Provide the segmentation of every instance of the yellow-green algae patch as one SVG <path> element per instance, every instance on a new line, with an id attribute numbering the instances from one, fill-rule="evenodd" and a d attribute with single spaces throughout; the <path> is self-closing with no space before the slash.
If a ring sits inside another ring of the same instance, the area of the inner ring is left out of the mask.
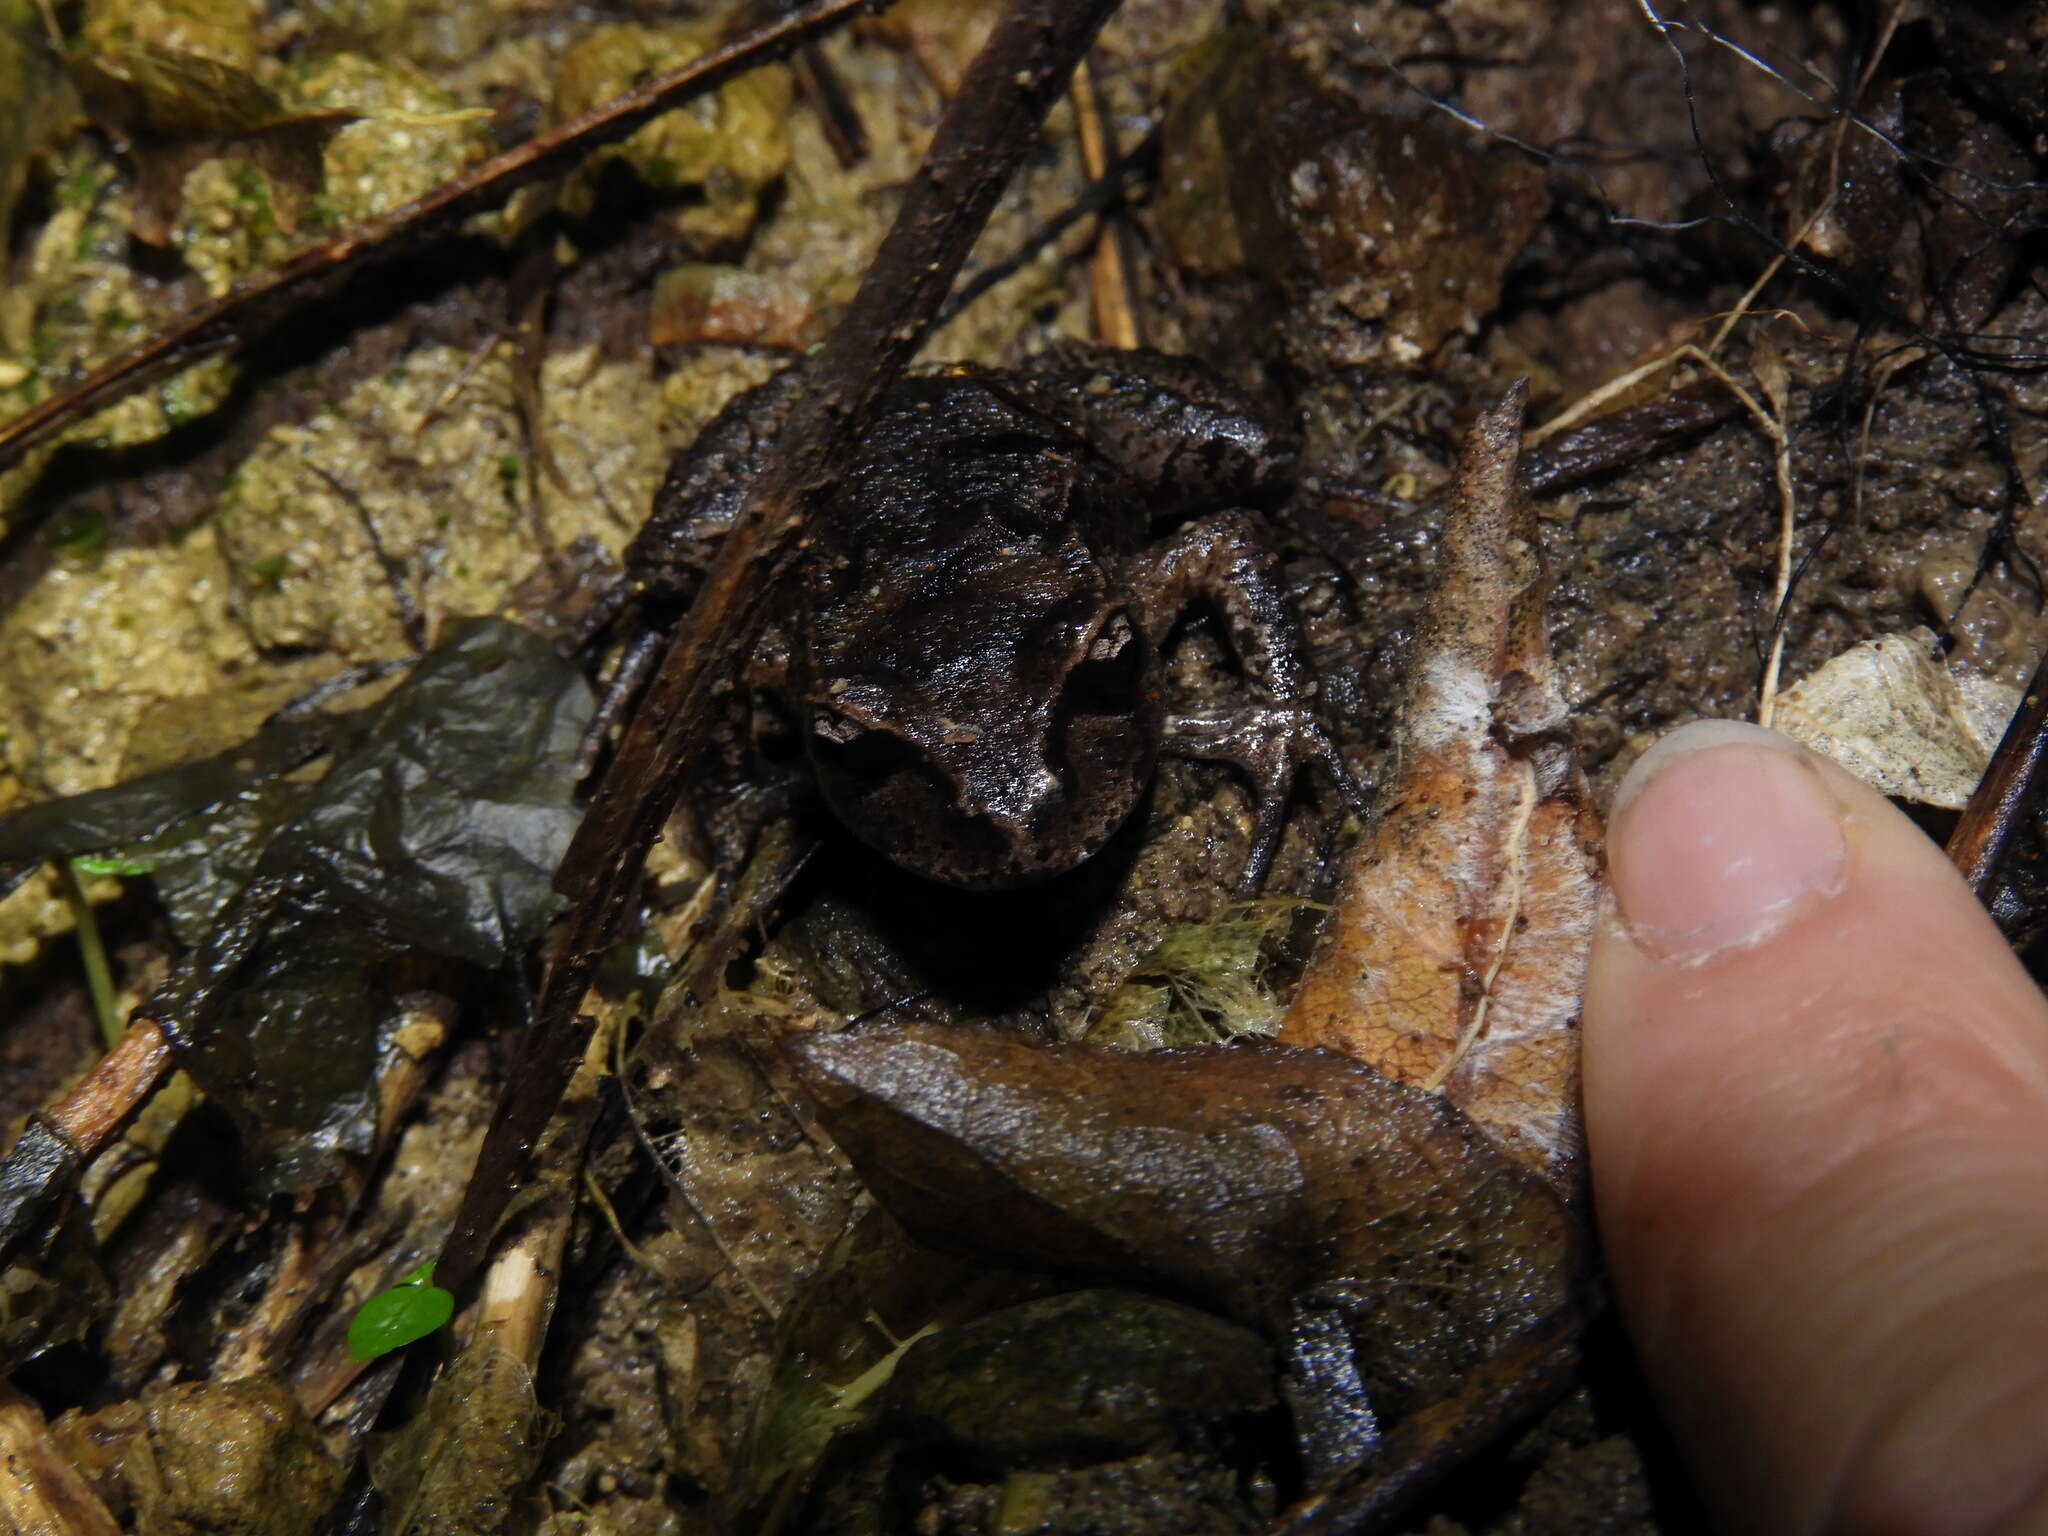
<path id="1" fill-rule="evenodd" d="M 219 543 L 210 529 L 202 527 L 178 543 L 148 548 L 111 548 L 85 560 L 60 559 L 19 603 L 0 617 L 0 731 L 4 731 L 5 765 L 37 797 L 85 792 L 116 780 L 136 722 L 150 705 L 161 698 L 210 692 L 257 659 L 246 633 L 228 609 L 229 585 Z"/>
<path id="2" fill-rule="evenodd" d="M 593 173 L 608 160 L 624 161 L 644 184 L 659 191 L 702 190 L 703 204 L 678 210 L 675 221 L 682 231 L 710 245 L 739 238 L 754 225 L 760 191 L 782 174 L 789 160 L 792 87 L 786 69 L 769 67 L 753 71 L 647 124 L 621 144 L 598 151 L 564 194 L 563 205 L 579 216 L 589 211 L 595 199 Z M 714 30 L 703 26 L 669 27 L 617 24 L 598 27 L 564 53 L 555 74 L 554 117 L 562 122 L 625 91 L 644 77 L 685 64 L 703 53 L 714 39 Z"/>
<path id="3" fill-rule="evenodd" d="M 152 304 L 130 265 L 125 184 L 117 161 L 82 136 L 56 163 L 52 211 L 12 263 L 10 281 L 0 282 L 0 418 L 10 418 L 59 393 L 92 368 L 149 333 Z M 202 361 L 150 389 L 139 390 L 96 413 L 65 434 L 62 441 L 91 447 L 124 449 L 148 442 L 215 409 L 225 400 L 234 378 L 234 364 L 224 356 Z M 11 523 L 55 447 L 46 445 L 0 476 L 0 529 Z"/>
<path id="4" fill-rule="evenodd" d="M 661 392 L 643 363 L 607 362 L 586 346 L 547 359 L 540 382 L 551 449 L 568 487 L 566 495 L 538 471 L 518 410 L 507 348 L 475 367 L 461 349 L 424 345 L 386 374 L 364 381 L 306 424 L 277 427 L 235 472 L 214 521 L 233 572 L 236 608 L 256 643 L 266 649 L 325 649 L 354 661 L 394 655 L 408 648 L 394 579 L 432 628 L 448 615 L 490 612 L 544 558 L 537 522 L 556 548 L 590 535 L 616 551 L 643 519 L 665 460 L 669 440 L 660 429 Z"/>
<path id="5" fill-rule="evenodd" d="M 324 152 L 324 214 L 329 221 L 348 224 L 381 214 L 429 191 L 485 156 L 491 147 L 487 115 L 467 110 L 459 99 L 404 62 L 375 60 L 358 53 L 342 52 L 317 57 L 287 74 L 282 91 L 292 107 L 306 112 L 342 110 L 363 113 L 363 120 L 338 130 Z"/>

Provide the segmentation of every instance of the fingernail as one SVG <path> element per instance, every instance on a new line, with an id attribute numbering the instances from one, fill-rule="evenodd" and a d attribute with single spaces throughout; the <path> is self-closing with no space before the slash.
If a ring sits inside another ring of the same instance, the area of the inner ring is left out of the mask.
<path id="1" fill-rule="evenodd" d="M 1695 961 L 1765 940 L 1841 889 L 1847 862 L 1840 806 L 1799 748 L 1781 735 L 1737 722 L 1716 721 L 1687 726 L 1661 741 L 1632 768 L 1615 797 L 1609 840 L 1610 877 L 1620 913 L 1638 947 L 1661 959 Z"/>

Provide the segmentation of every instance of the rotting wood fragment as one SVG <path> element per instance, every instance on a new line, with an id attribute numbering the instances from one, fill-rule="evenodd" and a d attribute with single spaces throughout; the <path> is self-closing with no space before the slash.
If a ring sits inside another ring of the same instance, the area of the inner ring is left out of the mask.
<path id="1" fill-rule="evenodd" d="M 1412 680 L 1396 732 L 1401 774 L 1385 812 L 1354 860 L 1329 936 L 1305 976 L 1279 1034 L 1283 1041 L 1345 1050 L 1397 1080 L 1442 1091 L 1517 1158 L 1569 1192 L 1579 1186 L 1578 999 L 1598 900 L 1600 828 L 1565 732 L 1569 713 L 1551 665 L 1535 521 L 1518 481 L 1523 389 L 1519 386 L 1479 418 L 1470 432 L 1446 518 L 1440 567 L 1410 666 Z"/>

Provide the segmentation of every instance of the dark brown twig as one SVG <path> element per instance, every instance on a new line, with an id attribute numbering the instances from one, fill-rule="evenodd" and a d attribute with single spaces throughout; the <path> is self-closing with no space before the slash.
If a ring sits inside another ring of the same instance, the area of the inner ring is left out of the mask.
<path id="1" fill-rule="evenodd" d="M 878 397 L 902 371 L 928 334 L 955 277 L 1017 165 L 1030 150 L 1045 115 L 1116 0 L 1018 0 L 1002 17 L 949 105 L 897 215 L 843 320 L 812 362 L 802 394 L 629 726 L 556 879 L 572 904 L 543 980 L 536 1021 L 496 1113 L 436 1273 L 438 1283 L 459 1293 L 472 1280 L 528 1159 L 579 1062 L 590 1025 L 578 1008 L 602 954 L 622 938 L 637 904 L 645 858 L 673 806 L 690 745 L 801 541 L 814 493 L 833 478 Z"/>
<path id="2" fill-rule="evenodd" d="M 415 653 L 423 653 L 428 647 L 427 624 L 408 584 L 408 572 L 404 561 L 388 550 L 367 504 L 344 481 L 316 462 L 307 465 L 337 498 L 354 513 L 391 592 L 395 609 L 408 644 Z"/>
<path id="3" fill-rule="evenodd" d="M 787 55 L 808 40 L 866 10 L 877 8 L 882 0 L 818 0 L 813 4 L 710 50 L 688 64 L 649 77 L 625 93 L 460 175 L 383 216 L 363 222 L 228 290 L 105 362 L 72 387 L 0 425 L 0 470 L 14 464 L 33 447 L 137 389 L 259 334 L 363 265 L 390 259 L 502 201 L 522 186 L 568 172 L 593 149 L 625 138 L 647 122 L 763 64 Z"/>
<path id="4" fill-rule="evenodd" d="M 1945 849 L 1980 901 L 1989 902 L 1994 893 L 1994 882 L 2013 839 L 2023 825 L 2024 812 L 2037 795 L 2044 760 L 2048 760 L 2048 658 L 2043 658 L 1984 775 L 1949 838 Z"/>
<path id="5" fill-rule="evenodd" d="M 112 1142 L 135 1111 L 170 1073 L 173 1065 L 169 1041 L 155 1019 L 137 1015 L 124 1034 L 63 1097 L 29 1121 L 0 1166 L 0 1264 L 7 1262 L 23 1241 L 35 1238 L 48 1224 L 54 1204 L 68 1197 L 79 1171 Z"/>
<path id="6" fill-rule="evenodd" d="M 833 153 L 842 168 L 850 169 L 864 161 L 870 150 L 864 123 L 833 66 L 821 51 L 809 44 L 798 49 L 791 64 L 799 89 L 815 110 Z"/>

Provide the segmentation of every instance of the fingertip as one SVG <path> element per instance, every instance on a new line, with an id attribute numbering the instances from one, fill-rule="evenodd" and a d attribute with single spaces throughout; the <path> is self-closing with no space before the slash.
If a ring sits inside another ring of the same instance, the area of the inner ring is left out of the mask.
<path id="1" fill-rule="evenodd" d="M 1829 1530 L 1851 1510 L 1885 1510 L 1880 1529 L 1980 1531 L 2036 1493 L 2048 1456 L 2048 1374 L 2048 1201 L 2048 1008 L 1940 852 L 1878 795 L 1780 736 L 1720 725 L 1678 733 L 1641 762 L 1618 797 L 1609 836 L 1615 903 L 1596 940 L 1585 1007 L 1585 1104 L 1598 1211 L 1619 1293 L 1650 1368 L 1720 1502 L 1760 1530 Z M 1995 1399 L 2016 1431 L 2001 1437 L 1962 1428 Z M 2012 1337 L 2040 1343 L 2016 1356 Z"/>

